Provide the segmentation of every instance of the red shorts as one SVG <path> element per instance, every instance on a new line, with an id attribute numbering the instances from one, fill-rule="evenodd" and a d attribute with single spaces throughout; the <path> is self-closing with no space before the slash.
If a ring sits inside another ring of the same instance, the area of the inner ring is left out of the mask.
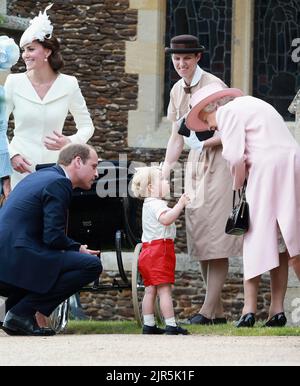
<path id="1" fill-rule="evenodd" d="M 138 268 L 143 280 L 145 286 L 149 286 L 151 285 L 156 286 L 161 284 L 165 284 L 169 283 L 174 284 L 175 280 L 175 270 L 176 260 L 174 246 L 174 241 L 171 239 L 158 239 L 160 240 L 155 240 L 150 243 L 150 242 L 143 243 L 142 247 L 142 251 L 139 257 Z"/>

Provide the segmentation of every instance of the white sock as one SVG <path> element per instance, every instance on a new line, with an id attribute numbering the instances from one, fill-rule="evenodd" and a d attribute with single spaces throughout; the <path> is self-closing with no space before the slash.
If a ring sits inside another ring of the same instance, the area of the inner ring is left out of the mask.
<path id="1" fill-rule="evenodd" d="M 165 319 L 165 323 L 166 325 L 175 327 L 177 326 L 176 322 L 175 317 L 173 317 Z"/>
<path id="2" fill-rule="evenodd" d="M 155 323 L 154 314 L 149 314 L 147 315 L 143 315 L 144 325 L 151 326 L 155 326 Z"/>

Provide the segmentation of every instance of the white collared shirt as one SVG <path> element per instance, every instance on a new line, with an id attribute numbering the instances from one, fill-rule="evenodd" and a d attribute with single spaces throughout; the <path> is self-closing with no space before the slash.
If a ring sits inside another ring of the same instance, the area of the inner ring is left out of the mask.
<path id="1" fill-rule="evenodd" d="M 193 87 L 190 94 L 185 93 L 184 88 L 186 86 L 183 78 L 176 82 L 172 89 L 170 93 L 170 100 L 168 108 L 168 119 L 172 122 L 177 121 L 186 116 L 190 109 L 190 100 L 193 94 L 203 87 L 213 82 L 219 82 L 223 87 L 227 87 L 220 79 L 213 75 L 201 69 L 198 64 L 191 83 L 192 88 Z M 192 149 L 202 150 L 203 144 L 201 144 L 194 131 L 191 132 L 189 137 L 183 137 L 185 144 Z"/>
<path id="2" fill-rule="evenodd" d="M 193 77 L 191 85 L 193 86 L 191 90 L 191 94 L 185 93 L 184 88 L 186 86 L 183 79 L 178 80 L 174 85 L 170 93 L 170 100 L 168 108 L 167 117 L 171 122 L 177 121 L 188 113 L 190 109 L 190 100 L 193 94 L 203 87 L 213 82 L 217 82 L 223 85 L 223 88 L 227 86 L 218 78 L 212 74 L 207 72 L 202 69 L 197 65 L 195 73 Z"/>
<path id="3" fill-rule="evenodd" d="M 70 181 L 70 178 L 64 166 L 62 165 L 58 165 L 61 167 L 65 174 L 66 178 L 68 178 Z"/>
<path id="4" fill-rule="evenodd" d="M 188 86 L 192 87 L 195 86 L 200 82 L 203 72 L 203 71 L 198 64 L 197 66 L 192 80 L 192 81 L 190 85 Z M 187 86 L 183 78 L 180 80 L 182 87 L 187 87 Z"/>
<path id="5" fill-rule="evenodd" d="M 167 202 L 161 199 L 157 198 L 146 198 L 143 205 L 142 220 L 143 233 L 142 236 L 142 242 L 149 242 L 153 240 L 164 239 L 175 239 L 176 235 L 176 228 L 175 223 L 170 224 L 172 225 L 166 226 L 159 222 L 159 218 L 161 214 L 171 209 L 167 206 Z"/>
<path id="6" fill-rule="evenodd" d="M 203 147 L 203 143 L 198 139 L 195 132 L 191 131 L 189 137 L 183 137 L 185 143 L 189 148 L 193 149 L 197 149 L 201 151 L 202 151 Z M 202 76 L 203 72 L 199 65 L 197 65 L 190 87 L 196 86 L 200 81 Z M 186 87 L 186 85 L 184 80 L 183 78 L 181 79 L 182 87 Z"/>

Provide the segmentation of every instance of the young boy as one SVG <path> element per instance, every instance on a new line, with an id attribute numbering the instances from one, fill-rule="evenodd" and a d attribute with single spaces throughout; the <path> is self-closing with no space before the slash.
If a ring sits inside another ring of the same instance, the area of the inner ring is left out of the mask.
<path id="1" fill-rule="evenodd" d="M 180 334 L 187 335 L 188 331 L 182 328 L 176 324 L 173 306 L 172 295 L 172 285 L 175 281 L 175 268 L 176 260 L 174 246 L 174 239 L 176 235 L 176 228 L 174 222 L 179 216 L 181 212 L 190 201 L 189 197 L 185 193 L 181 196 L 178 202 L 173 208 L 169 208 L 163 199 L 168 196 L 170 192 L 169 181 L 163 178 L 161 170 L 157 167 L 144 167 L 138 169 L 133 178 L 132 185 L 132 190 L 135 196 L 139 198 L 145 198 L 143 207 L 142 220 L 143 231 L 142 240 L 143 244 L 138 266 L 145 285 L 145 292 L 142 305 L 143 318 L 144 322 L 143 329 L 143 334 L 159 334 L 176 335 Z M 159 296 L 160 302 L 160 307 L 166 323 L 166 328 L 162 329 L 156 326 L 154 316 L 154 307 L 156 296 Z"/>

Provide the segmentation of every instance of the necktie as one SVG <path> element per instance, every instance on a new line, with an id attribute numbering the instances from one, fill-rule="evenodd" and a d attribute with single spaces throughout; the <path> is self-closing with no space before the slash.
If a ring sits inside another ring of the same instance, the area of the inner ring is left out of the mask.
<path id="1" fill-rule="evenodd" d="M 184 90 L 186 94 L 191 94 L 191 90 L 192 86 L 186 86 L 185 88 L 184 86 Z"/>

